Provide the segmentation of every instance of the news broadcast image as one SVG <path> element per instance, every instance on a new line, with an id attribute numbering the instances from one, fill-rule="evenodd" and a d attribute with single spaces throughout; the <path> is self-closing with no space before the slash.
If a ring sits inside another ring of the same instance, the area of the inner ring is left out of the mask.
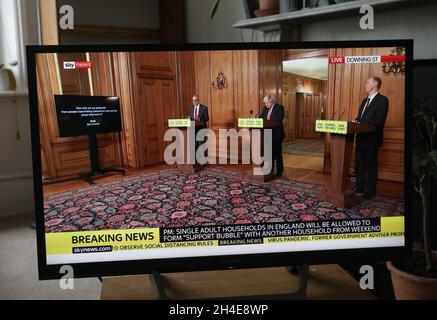
<path id="1" fill-rule="evenodd" d="M 43 215 L 44 250 L 47 265 L 56 265 L 139 260 L 308 252 L 372 248 L 396 248 L 405 246 L 404 194 L 405 48 L 399 47 L 286 49 L 232 49 L 228 50 L 73 52 L 36 53 L 36 60 Z M 243 156 L 245 148 L 250 149 L 247 163 Z M 202 152 L 202 161 L 196 156 Z"/>

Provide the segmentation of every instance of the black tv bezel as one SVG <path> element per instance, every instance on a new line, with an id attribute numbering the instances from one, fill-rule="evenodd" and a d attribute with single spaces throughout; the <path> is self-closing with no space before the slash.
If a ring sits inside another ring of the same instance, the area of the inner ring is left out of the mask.
<path id="1" fill-rule="evenodd" d="M 116 96 L 106 96 L 94 95 L 90 96 L 80 95 L 71 95 L 55 94 L 55 104 L 59 134 L 60 137 L 70 137 L 85 136 L 91 134 L 98 134 L 111 133 L 120 132 L 122 129 L 121 111 L 120 104 L 120 97 Z M 118 118 L 118 127 L 114 130 L 110 129 L 106 130 L 99 128 L 87 128 L 89 129 L 82 128 L 75 134 L 63 134 L 65 130 L 60 128 L 62 127 L 61 122 L 59 118 L 59 107 L 56 100 L 57 97 L 71 98 L 75 99 L 80 98 L 117 98 L 117 104 L 118 108 L 117 112 Z"/>
<path id="2" fill-rule="evenodd" d="M 406 47 L 405 104 L 405 149 L 404 158 L 405 178 L 404 182 L 405 200 L 405 247 L 395 247 L 325 250 L 297 252 L 247 254 L 238 255 L 159 259 L 101 262 L 70 264 L 73 268 L 75 278 L 146 274 L 156 271 L 163 273 L 172 272 L 198 271 L 243 268 L 253 268 L 296 265 L 302 263 L 320 264 L 325 263 L 343 263 L 352 260 L 357 263 L 366 263 L 399 259 L 406 257 L 411 254 L 410 223 L 411 212 L 412 176 L 411 168 L 412 156 L 411 148 L 407 141 L 411 141 L 412 127 L 412 92 L 413 40 L 399 40 L 328 41 L 300 42 L 219 43 L 197 44 L 161 44 L 139 45 L 97 45 L 27 46 L 27 57 L 29 100 L 33 161 L 34 195 L 37 235 L 38 274 L 40 280 L 57 279 L 61 278 L 60 269 L 61 265 L 47 265 L 44 220 L 40 143 L 37 86 L 36 67 L 36 54 L 45 53 L 80 52 L 115 52 L 182 51 L 235 50 L 296 49 L 308 49 L 402 47 Z"/>

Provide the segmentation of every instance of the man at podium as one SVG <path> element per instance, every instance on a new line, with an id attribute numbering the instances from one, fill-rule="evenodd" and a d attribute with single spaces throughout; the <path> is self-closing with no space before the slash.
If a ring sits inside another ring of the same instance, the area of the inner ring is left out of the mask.
<path id="1" fill-rule="evenodd" d="M 281 121 L 281 125 L 276 127 L 272 127 L 272 170 L 273 172 L 276 162 L 277 171 L 277 175 L 280 176 L 282 175 L 284 167 L 283 163 L 282 146 L 283 139 L 285 138 L 285 133 L 284 128 L 282 123 L 284 116 L 284 108 L 282 105 L 275 103 L 275 98 L 271 95 L 266 95 L 263 100 L 265 105 L 260 117 L 264 119 L 271 120 Z"/>
<path id="2" fill-rule="evenodd" d="M 377 173 L 377 162 L 378 150 L 383 144 L 383 136 L 384 128 L 389 106 L 389 102 L 388 98 L 382 95 L 379 91 L 382 85 L 382 80 L 378 77 L 370 77 L 365 84 L 366 91 L 368 95 L 361 103 L 356 121 L 360 123 L 364 123 L 371 124 L 376 126 L 376 131 L 368 133 L 358 133 L 356 136 L 356 151 L 355 168 L 356 184 L 354 191 L 361 194 L 364 199 L 372 198 L 376 195 Z"/>
<path id="3" fill-rule="evenodd" d="M 200 98 L 197 94 L 193 96 L 192 100 L 192 104 L 189 109 L 189 115 L 191 120 L 194 121 L 200 121 L 205 122 L 205 125 L 201 127 L 198 127 L 202 129 L 207 127 L 206 122 L 209 121 L 209 117 L 208 110 L 207 106 L 200 104 Z"/>
<path id="4" fill-rule="evenodd" d="M 207 106 L 200 104 L 200 99 L 199 95 L 195 94 L 192 99 L 192 104 L 189 109 L 189 116 L 191 121 L 200 121 L 205 123 L 199 126 L 196 126 L 195 130 L 196 136 L 198 131 L 202 129 L 207 128 L 207 121 L 209 121 L 209 117 L 208 110 Z M 198 147 L 204 143 L 204 141 L 196 141 L 195 145 L 195 149 L 197 152 Z"/>

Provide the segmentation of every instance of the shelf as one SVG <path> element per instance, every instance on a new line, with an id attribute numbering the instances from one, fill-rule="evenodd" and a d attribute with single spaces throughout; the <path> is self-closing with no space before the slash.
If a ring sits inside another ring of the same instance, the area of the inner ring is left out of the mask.
<path id="1" fill-rule="evenodd" d="M 289 25 L 298 24 L 305 21 L 312 20 L 310 21 L 326 20 L 342 16 L 342 17 L 355 15 L 359 15 L 359 9 L 364 5 L 370 5 L 375 9 L 375 13 L 401 8 L 436 3 L 434 0 L 358 0 L 348 2 L 330 5 L 314 8 L 308 8 L 300 10 L 262 17 L 238 21 L 233 26 L 234 28 L 257 29 L 264 31 L 274 28 L 278 29 L 278 25 Z"/>
<path id="2" fill-rule="evenodd" d="M 0 97 L 17 97 L 26 96 L 28 95 L 28 91 L 26 90 L 21 90 L 17 91 L 0 91 Z"/>

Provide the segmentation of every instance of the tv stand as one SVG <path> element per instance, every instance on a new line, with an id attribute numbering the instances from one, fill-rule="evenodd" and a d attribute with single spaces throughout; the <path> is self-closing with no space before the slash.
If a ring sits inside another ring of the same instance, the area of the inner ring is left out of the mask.
<path id="1" fill-rule="evenodd" d="M 163 278 L 161 274 L 159 272 L 155 271 L 153 271 L 150 275 L 150 280 L 154 289 L 159 300 L 167 300 L 169 299 L 166 293 L 164 286 L 162 282 Z"/>
<path id="2" fill-rule="evenodd" d="M 88 132 L 88 142 L 89 152 L 91 167 L 91 171 L 80 175 L 80 178 L 84 180 L 90 184 L 94 184 L 94 178 L 111 172 L 118 173 L 125 175 L 125 170 L 121 169 L 113 168 L 106 168 L 102 169 L 100 166 L 99 156 L 98 151 L 97 136 L 95 132 Z"/>
<path id="3" fill-rule="evenodd" d="M 283 294 L 254 295 L 245 296 L 223 297 L 211 298 L 207 300 L 221 300 L 225 299 L 230 300 L 248 300 L 246 299 L 255 300 L 303 300 L 307 298 L 307 287 L 309 276 L 309 271 L 308 264 L 295 265 L 297 266 L 288 267 L 288 271 L 293 274 L 299 277 L 298 289 L 294 292 Z M 165 290 L 163 282 L 164 277 L 157 271 L 153 271 L 149 276 L 151 282 L 155 292 L 159 300 L 170 300 Z"/>

